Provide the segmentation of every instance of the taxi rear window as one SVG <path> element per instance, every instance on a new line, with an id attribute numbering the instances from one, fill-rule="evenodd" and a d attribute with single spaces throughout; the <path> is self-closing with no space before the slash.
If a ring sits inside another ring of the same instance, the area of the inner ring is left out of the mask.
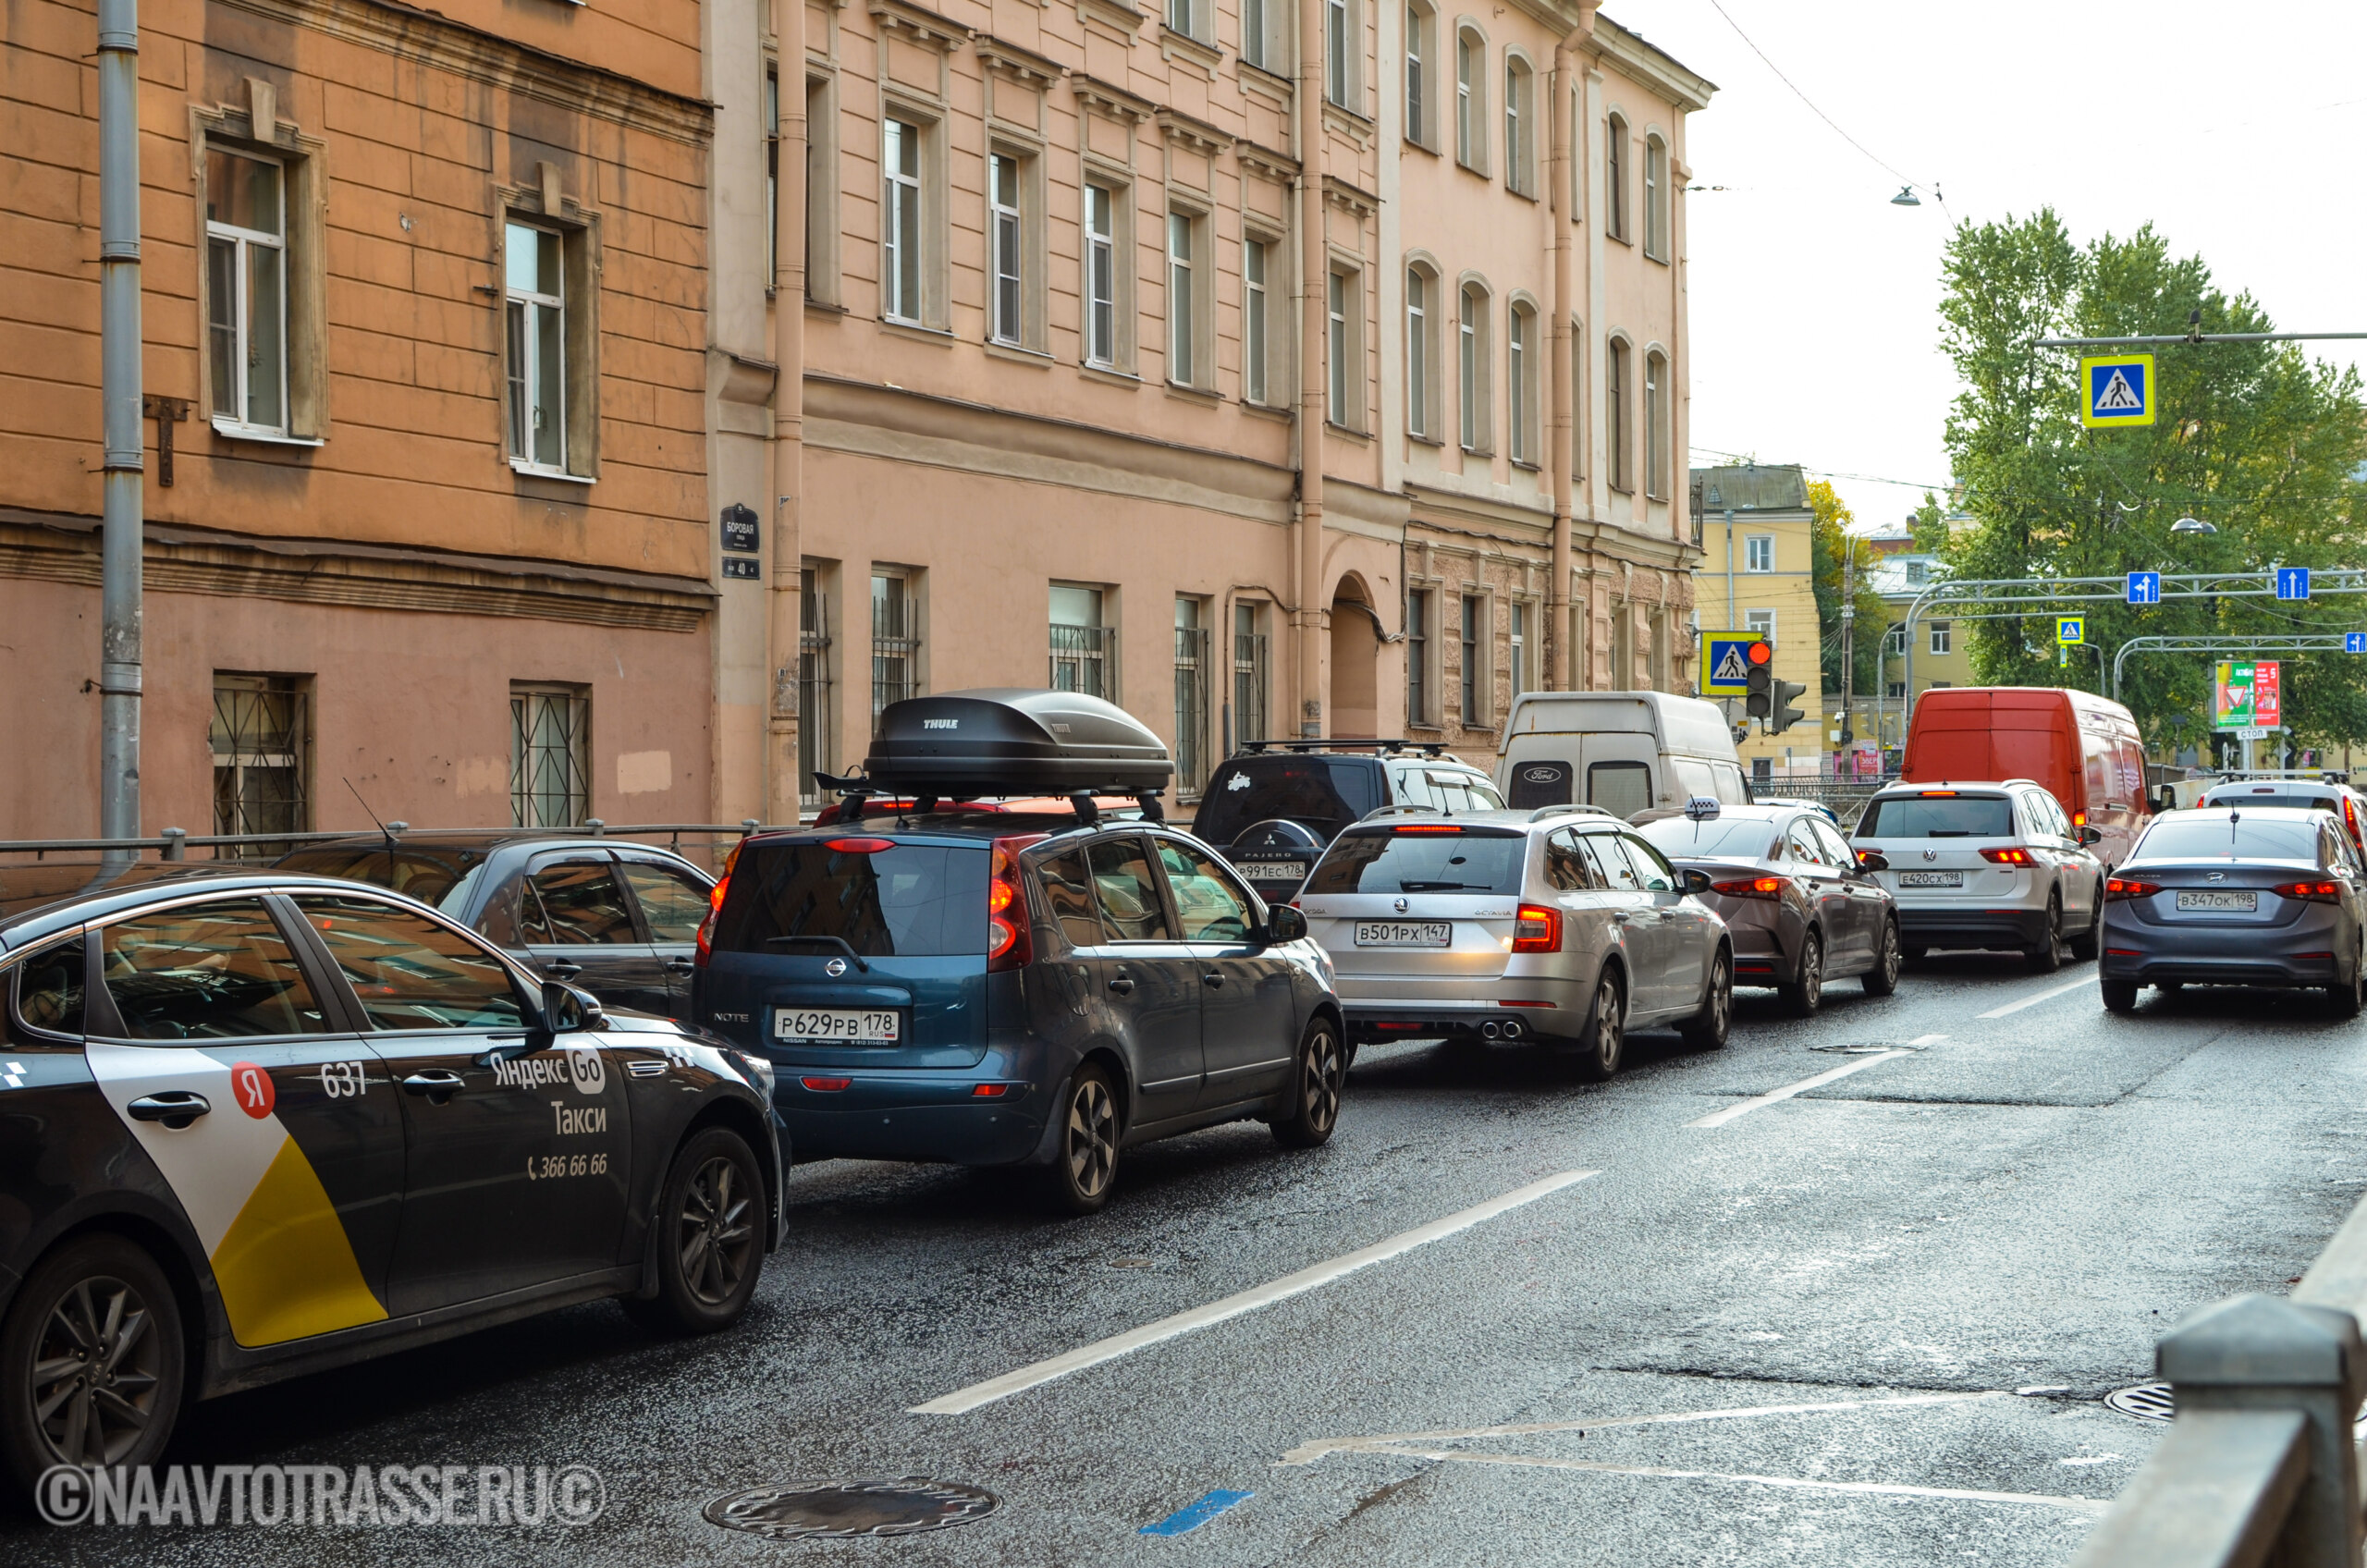
<path id="1" fill-rule="evenodd" d="M 1521 885 L 1527 837 L 1519 831 L 1471 829 L 1441 832 L 1426 828 L 1414 829 L 1353 830 L 1337 839 L 1303 888 L 1303 894 L 1400 893 L 1517 893 Z"/>

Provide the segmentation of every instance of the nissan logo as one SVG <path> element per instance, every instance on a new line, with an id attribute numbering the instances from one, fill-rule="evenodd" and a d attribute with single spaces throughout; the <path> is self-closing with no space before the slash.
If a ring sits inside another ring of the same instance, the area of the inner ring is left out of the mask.
<path id="1" fill-rule="evenodd" d="M 825 964 L 825 973 L 828 977 L 836 978 L 843 975 L 847 969 L 846 960 L 839 958 L 833 958 Z"/>

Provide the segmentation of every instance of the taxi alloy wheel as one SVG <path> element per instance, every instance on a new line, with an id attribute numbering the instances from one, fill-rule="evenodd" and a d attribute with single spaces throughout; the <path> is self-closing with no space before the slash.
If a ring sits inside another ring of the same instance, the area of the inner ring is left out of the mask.
<path id="1" fill-rule="evenodd" d="M 25 1491 L 51 1465 L 140 1465 L 153 1463 L 162 1454 L 182 1402 L 186 1351 L 178 1303 L 166 1278 L 144 1250 L 120 1235 L 92 1235 L 69 1243 L 31 1270 L 0 1334 L 0 1394 L 6 1402 L 0 1443 L 12 1476 Z"/>
<path id="2" fill-rule="evenodd" d="M 1580 1041 L 1582 1051 L 1577 1064 L 1583 1076 L 1598 1082 L 1610 1079 L 1617 1072 L 1624 1052 L 1624 994 L 1617 971 L 1606 967 L 1599 981 Z"/>
<path id="3" fill-rule="evenodd" d="M 1319 1018 L 1311 1023 L 1300 1048 L 1294 1074 L 1290 1115 L 1270 1124 L 1277 1139 L 1288 1147 L 1311 1148 L 1327 1142 L 1336 1125 L 1346 1065 L 1335 1026 L 1329 1020 Z"/>
<path id="4" fill-rule="evenodd" d="M 1060 1112 L 1062 1118 L 1058 1156 L 1054 1162 L 1055 1195 L 1069 1212 L 1080 1215 L 1094 1213 L 1105 1204 L 1113 1186 L 1121 1131 L 1114 1099 L 1105 1070 L 1089 1062 L 1079 1067 L 1070 1082 Z"/>
<path id="5" fill-rule="evenodd" d="M 651 1228 L 651 1244 L 656 1248 L 657 1292 L 653 1299 L 627 1303 L 635 1316 L 655 1328 L 687 1333 L 713 1332 L 738 1321 L 754 1292 L 762 1264 L 766 1194 L 755 1160 L 743 1138 L 726 1128 L 710 1127 L 694 1133 L 678 1152 L 664 1187 L 657 1220 Z"/>
<path id="6" fill-rule="evenodd" d="M 1892 995 L 1895 990 L 1904 963 L 1904 954 L 1897 926 L 1895 921 L 1885 918 L 1875 966 L 1861 976 L 1861 984 L 1867 995 L 1879 998 Z"/>

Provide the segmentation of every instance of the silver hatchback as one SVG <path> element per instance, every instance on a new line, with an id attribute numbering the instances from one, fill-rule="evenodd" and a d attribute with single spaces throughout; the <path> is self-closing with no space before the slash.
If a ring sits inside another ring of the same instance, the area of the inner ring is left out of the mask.
<path id="1" fill-rule="evenodd" d="M 1694 897 L 1711 886 L 1703 873 L 1681 872 L 1622 821 L 1591 808 L 1561 806 L 1526 812 L 1393 815 L 1347 827 L 1330 846 L 1295 900 L 1333 963 L 1352 1043 L 1443 1035 L 1515 1041 L 1533 1037 L 1579 1047 L 1583 1072 L 1604 1078 L 1618 1070 L 1628 1028 L 1673 1024 L 1695 1046 L 1723 1046 L 1730 1024 L 1734 958 L 1725 922 Z"/>

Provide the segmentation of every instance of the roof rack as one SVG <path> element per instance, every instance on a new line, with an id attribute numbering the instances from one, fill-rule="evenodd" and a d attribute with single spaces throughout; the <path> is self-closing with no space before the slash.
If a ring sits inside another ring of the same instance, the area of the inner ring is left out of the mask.
<path id="1" fill-rule="evenodd" d="M 1371 822 L 1385 817 L 1401 815 L 1417 815 L 1451 817 L 1453 814 L 1436 807 L 1409 802 L 1399 802 L 1378 807 L 1358 818 L 1359 824 Z"/>
<path id="2" fill-rule="evenodd" d="M 1529 815 L 1528 820 L 1534 824 L 1556 815 L 1578 814 L 1599 815 L 1617 820 L 1616 815 L 1604 808 L 1593 804 L 1564 802 L 1539 807 Z"/>
<path id="3" fill-rule="evenodd" d="M 1381 740 L 1286 740 L 1245 741 L 1238 742 L 1234 755 L 1257 754 L 1271 750 L 1285 752 L 1372 751 L 1380 755 L 1394 755 L 1408 752 L 1417 752 L 1431 757 L 1442 756 L 1447 753 L 1448 742 L 1413 740 L 1401 738 Z"/>

